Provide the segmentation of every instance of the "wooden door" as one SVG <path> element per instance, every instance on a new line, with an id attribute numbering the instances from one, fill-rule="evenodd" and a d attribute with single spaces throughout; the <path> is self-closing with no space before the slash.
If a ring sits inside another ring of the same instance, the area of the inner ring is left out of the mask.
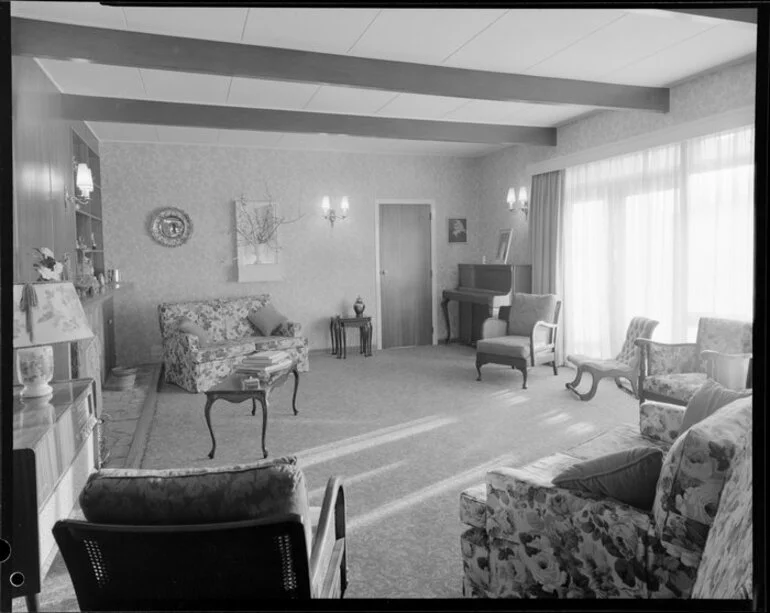
<path id="1" fill-rule="evenodd" d="M 429 204 L 380 204 L 380 260 L 382 348 L 432 344 L 433 332 L 432 284 L 431 277 L 431 213 Z"/>

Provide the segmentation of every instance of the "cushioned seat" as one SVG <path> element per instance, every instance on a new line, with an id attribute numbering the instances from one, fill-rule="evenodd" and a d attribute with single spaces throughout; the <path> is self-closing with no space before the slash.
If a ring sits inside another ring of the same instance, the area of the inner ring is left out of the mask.
<path id="1" fill-rule="evenodd" d="M 530 338 L 525 336 L 506 336 L 477 341 L 477 351 L 488 354 L 514 357 L 527 358 L 530 356 Z M 545 346 L 542 342 L 535 345 L 535 351 Z"/>

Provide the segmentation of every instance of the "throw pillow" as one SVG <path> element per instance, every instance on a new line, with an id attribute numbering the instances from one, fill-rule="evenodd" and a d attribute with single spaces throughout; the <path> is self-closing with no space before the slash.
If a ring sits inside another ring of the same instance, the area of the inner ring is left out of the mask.
<path id="1" fill-rule="evenodd" d="M 184 317 L 178 321 L 178 329 L 182 332 L 194 335 L 198 337 L 200 347 L 207 347 L 210 343 L 210 339 L 208 333 L 201 327 L 188 318 Z"/>
<path id="2" fill-rule="evenodd" d="M 654 500 L 657 482 L 661 471 L 663 452 L 659 448 L 640 446 L 617 452 L 575 464 L 562 472 L 552 480 L 553 484 L 562 487 L 614 498 L 622 502 L 644 510 L 651 510 Z"/>
<path id="3" fill-rule="evenodd" d="M 288 318 L 276 310 L 272 304 L 268 303 L 258 310 L 251 311 L 247 317 L 250 322 L 262 336 L 271 336 L 273 333 L 283 322 L 288 321 Z"/>
<path id="4" fill-rule="evenodd" d="M 714 380 L 708 379 L 695 393 L 688 403 L 683 418 L 680 432 L 683 432 L 696 423 L 708 417 L 721 408 L 740 398 L 752 395 L 752 390 L 732 390 L 723 386 Z"/>

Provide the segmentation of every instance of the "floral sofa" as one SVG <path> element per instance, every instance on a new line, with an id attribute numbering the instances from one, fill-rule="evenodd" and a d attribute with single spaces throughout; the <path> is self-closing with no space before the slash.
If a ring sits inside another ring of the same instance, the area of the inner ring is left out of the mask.
<path id="1" fill-rule="evenodd" d="M 485 483 L 462 492 L 460 499 L 460 520 L 469 526 L 461 536 L 464 596 L 477 597 L 564 598 L 752 598 L 752 497 L 751 426 L 752 396 L 732 402 L 679 434 L 685 407 L 649 401 L 640 406 L 640 430 L 631 425 L 620 426 L 566 452 L 554 454 L 520 468 L 498 468 L 487 473 Z M 656 446 L 665 452 L 652 510 L 646 511 L 604 496 L 558 487 L 551 482 L 560 471 L 575 463 L 622 449 L 643 445 Z"/>
<path id="2" fill-rule="evenodd" d="M 270 303 L 270 294 L 256 296 L 173 303 L 163 303 L 158 306 L 159 322 L 162 337 L 165 372 L 165 381 L 176 384 L 188 391 L 196 393 L 207 390 L 230 373 L 234 365 L 251 353 L 262 350 L 285 350 L 298 360 L 298 371 L 304 372 L 309 370 L 307 338 L 301 336 L 301 325 L 296 322 L 286 322 L 281 329 L 282 336 L 260 336 L 248 319 L 250 313 Z M 186 318 L 202 328 L 210 338 L 210 343 L 202 347 L 197 335 L 179 331 L 179 322 Z"/>

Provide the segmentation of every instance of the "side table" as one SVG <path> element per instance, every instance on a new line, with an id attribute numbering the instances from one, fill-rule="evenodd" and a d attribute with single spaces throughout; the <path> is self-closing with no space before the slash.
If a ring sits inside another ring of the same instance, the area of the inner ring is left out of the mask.
<path id="1" fill-rule="evenodd" d="M 346 359 L 346 327 L 356 327 L 359 329 L 360 343 L 360 353 L 367 357 L 372 356 L 372 332 L 373 328 L 370 316 L 362 317 L 349 317 L 345 318 L 339 316 L 333 321 L 337 337 L 336 342 L 338 359 Z"/>

